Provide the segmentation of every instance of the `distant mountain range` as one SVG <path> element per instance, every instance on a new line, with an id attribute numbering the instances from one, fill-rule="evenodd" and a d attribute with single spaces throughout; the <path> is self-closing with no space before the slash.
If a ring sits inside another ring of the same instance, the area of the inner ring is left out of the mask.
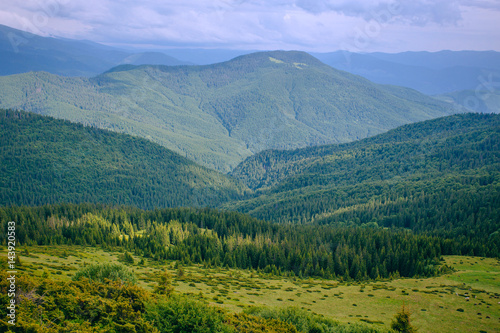
<path id="1" fill-rule="evenodd" d="M 120 64 L 151 64 L 174 65 L 189 64 L 162 53 L 156 52 L 135 53 L 125 51 L 89 41 L 80 41 L 60 38 L 44 37 L 5 26 L 0 24 L 0 75 L 7 75 L 23 73 L 33 71 L 44 71 L 54 74 L 66 76 L 94 76 Z"/>
<path id="2" fill-rule="evenodd" d="M 454 104 L 456 108 L 464 108 L 470 111 L 485 113 L 500 113 L 500 81 L 495 86 L 488 86 L 481 89 L 467 90 L 457 91 L 436 96 L 434 97 L 443 101 Z M 500 75 L 498 78 L 500 80 Z"/>
<path id="3" fill-rule="evenodd" d="M 0 107 L 21 109 L 148 138 L 201 164 L 223 171 L 229 171 L 246 157 L 265 149 L 288 149 L 328 143 L 346 142 L 374 135 L 404 124 L 447 115 L 457 111 L 449 104 L 426 96 L 410 89 L 378 85 L 358 76 L 334 69 L 306 53 L 293 51 L 257 52 L 227 62 L 203 66 L 145 66 L 122 65 L 93 78 L 64 77 L 42 72 L 36 72 L 0 77 Z"/>
<path id="4" fill-rule="evenodd" d="M 382 53 L 371 53 L 361 54 L 344 51 L 320 54 L 314 53 L 313 55 L 330 66 L 362 76 L 376 83 L 387 84 L 408 87 L 430 95 L 435 95 L 448 93 L 461 90 L 489 89 L 493 77 L 496 84 L 496 90 L 500 89 L 500 53 L 492 51 L 477 52 L 473 51 L 464 51 L 456 52 L 452 51 L 430 52 L 408 52 L 392 54 Z"/>
<path id="5" fill-rule="evenodd" d="M 248 50 L 210 49 L 159 49 L 154 52 L 123 50 L 88 41 L 80 41 L 61 38 L 43 37 L 0 25 L 0 75 L 18 74 L 33 71 L 46 71 L 53 74 L 68 76 L 94 76 L 121 64 L 183 65 L 188 64 L 205 65 L 227 61 L 239 56 L 256 52 Z M 426 94 L 435 95 L 465 90 L 488 89 L 483 83 L 494 81 L 496 91 L 500 90 L 500 53 L 492 51 L 457 51 L 385 53 L 354 53 L 346 51 L 311 54 L 326 64 L 338 69 L 362 76 L 376 83 L 402 86 L 414 89 Z"/>

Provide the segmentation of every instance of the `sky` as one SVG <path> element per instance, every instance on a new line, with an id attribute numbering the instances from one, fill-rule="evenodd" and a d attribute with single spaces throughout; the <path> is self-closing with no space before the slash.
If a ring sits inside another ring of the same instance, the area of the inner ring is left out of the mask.
<path id="1" fill-rule="evenodd" d="M 254 50 L 300 50 L 314 52 L 327 52 L 339 50 L 347 50 L 355 52 L 384 52 L 462 50 L 500 50 L 500 0 L 327 0 L 323 1 L 305 0 L 183 0 L 171 1 L 147 0 L 141 1 L 119 0 L 0 0 L 0 24 L 45 36 L 56 36 L 74 39 L 84 39 L 118 47 L 143 49 L 194 48 L 212 48 Z"/>

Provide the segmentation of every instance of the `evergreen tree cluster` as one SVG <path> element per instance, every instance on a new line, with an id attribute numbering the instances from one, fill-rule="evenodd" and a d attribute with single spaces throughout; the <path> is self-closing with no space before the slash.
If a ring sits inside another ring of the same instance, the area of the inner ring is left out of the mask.
<path id="1" fill-rule="evenodd" d="M 498 256 L 498 241 L 464 237 L 456 239 L 415 233 L 401 229 L 386 229 L 373 226 L 355 227 L 334 227 L 327 225 L 281 225 L 262 221 L 240 213 L 210 209 L 178 208 L 147 211 L 129 207 L 113 207 L 89 204 L 61 204 L 36 207 L 4 207 L 0 209 L 0 220 L 5 226 L 7 221 L 16 221 L 16 233 L 19 244 L 40 245 L 74 244 L 118 248 L 158 261 L 175 260 L 185 264 L 198 263 L 210 266 L 255 269 L 274 274 L 362 280 L 403 276 L 408 277 L 433 276 L 449 270 L 448 266 L 442 266 L 439 259 L 441 255 L 456 254 L 469 254 L 487 256 Z"/>
<path id="2" fill-rule="evenodd" d="M 232 174 L 256 191 L 246 199 L 223 204 L 225 208 L 237 210 L 262 219 L 278 222 L 334 224 L 339 225 L 362 225 L 375 224 L 382 227 L 406 228 L 417 232 L 452 237 L 482 238 L 486 240 L 497 239 L 500 228 L 500 115 L 462 114 L 404 126 L 374 137 L 347 144 L 307 148 L 293 151 L 268 151 L 252 156 L 236 168 Z"/>
<path id="3" fill-rule="evenodd" d="M 186 206 L 214 206 L 222 202 L 239 197 L 244 188 L 236 182 L 223 174 L 197 165 L 191 161 L 159 145 L 143 139 L 25 112 L 8 110 L 0 110 L 0 129 L 2 136 L 0 143 L 0 205 L 16 204 L 37 205 L 64 202 L 87 202 L 132 205 L 143 208 Z"/>

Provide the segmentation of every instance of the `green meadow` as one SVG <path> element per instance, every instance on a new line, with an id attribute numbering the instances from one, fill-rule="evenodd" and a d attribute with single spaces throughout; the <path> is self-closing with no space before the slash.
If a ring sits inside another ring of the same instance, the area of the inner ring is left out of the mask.
<path id="1" fill-rule="evenodd" d="M 200 265 L 182 266 L 175 262 L 160 263 L 134 256 L 134 264 L 127 264 L 136 274 L 139 280 L 138 284 L 148 290 L 153 290 L 158 274 L 166 270 L 172 275 L 175 292 L 189 295 L 233 312 L 239 312 L 247 306 L 267 306 L 276 307 L 295 306 L 346 323 L 361 322 L 379 328 L 389 328 L 391 320 L 404 304 L 409 307 L 414 325 L 422 332 L 500 332 L 500 263 L 497 259 L 476 257 L 444 256 L 445 263 L 455 269 L 453 273 L 437 277 L 421 279 L 402 279 L 356 282 L 313 279 L 269 275 L 258 271 L 204 267 Z M 69 280 L 81 266 L 92 263 L 123 261 L 123 253 L 105 251 L 98 248 L 77 246 L 32 246 L 19 249 L 21 264 L 18 275 L 24 274 L 41 276 L 46 273 L 54 280 Z M 2 249 L 2 265 L 6 267 L 6 249 Z"/>

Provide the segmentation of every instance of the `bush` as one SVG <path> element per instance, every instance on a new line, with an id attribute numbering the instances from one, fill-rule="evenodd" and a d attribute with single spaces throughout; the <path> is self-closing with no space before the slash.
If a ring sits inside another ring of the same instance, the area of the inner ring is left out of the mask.
<path id="1" fill-rule="evenodd" d="M 292 325 L 296 328 L 298 332 L 311 333 L 377 333 L 382 331 L 372 327 L 361 324 L 342 324 L 336 321 L 306 311 L 296 307 L 277 308 L 257 307 L 252 308 L 246 309 L 245 308 L 244 313 L 249 314 L 267 319 L 273 319 L 287 323 Z"/>
<path id="2" fill-rule="evenodd" d="M 224 315 L 215 308 L 207 305 L 199 301 L 189 299 L 182 296 L 174 295 L 169 299 L 150 306 L 147 312 L 147 318 L 160 332 L 179 333 L 215 333 L 234 332 L 231 328 L 224 323 Z"/>
<path id="3" fill-rule="evenodd" d="M 230 325 L 235 328 L 238 333 L 251 333 L 255 332 L 278 333 L 297 333 L 295 326 L 276 319 L 266 319 L 259 317 L 242 313 L 237 314 L 232 314 L 228 315 L 226 322 Z"/>
<path id="4" fill-rule="evenodd" d="M 87 278 L 93 281 L 102 282 L 100 283 L 106 282 L 106 280 L 116 281 L 120 281 L 127 284 L 135 284 L 137 281 L 135 274 L 126 267 L 120 264 L 105 263 L 103 264 L 93 264 L 86 266 L 82 268 L 76 273 L 72 279 L 73 281 L 77 281 L 83 278 Z"/>

